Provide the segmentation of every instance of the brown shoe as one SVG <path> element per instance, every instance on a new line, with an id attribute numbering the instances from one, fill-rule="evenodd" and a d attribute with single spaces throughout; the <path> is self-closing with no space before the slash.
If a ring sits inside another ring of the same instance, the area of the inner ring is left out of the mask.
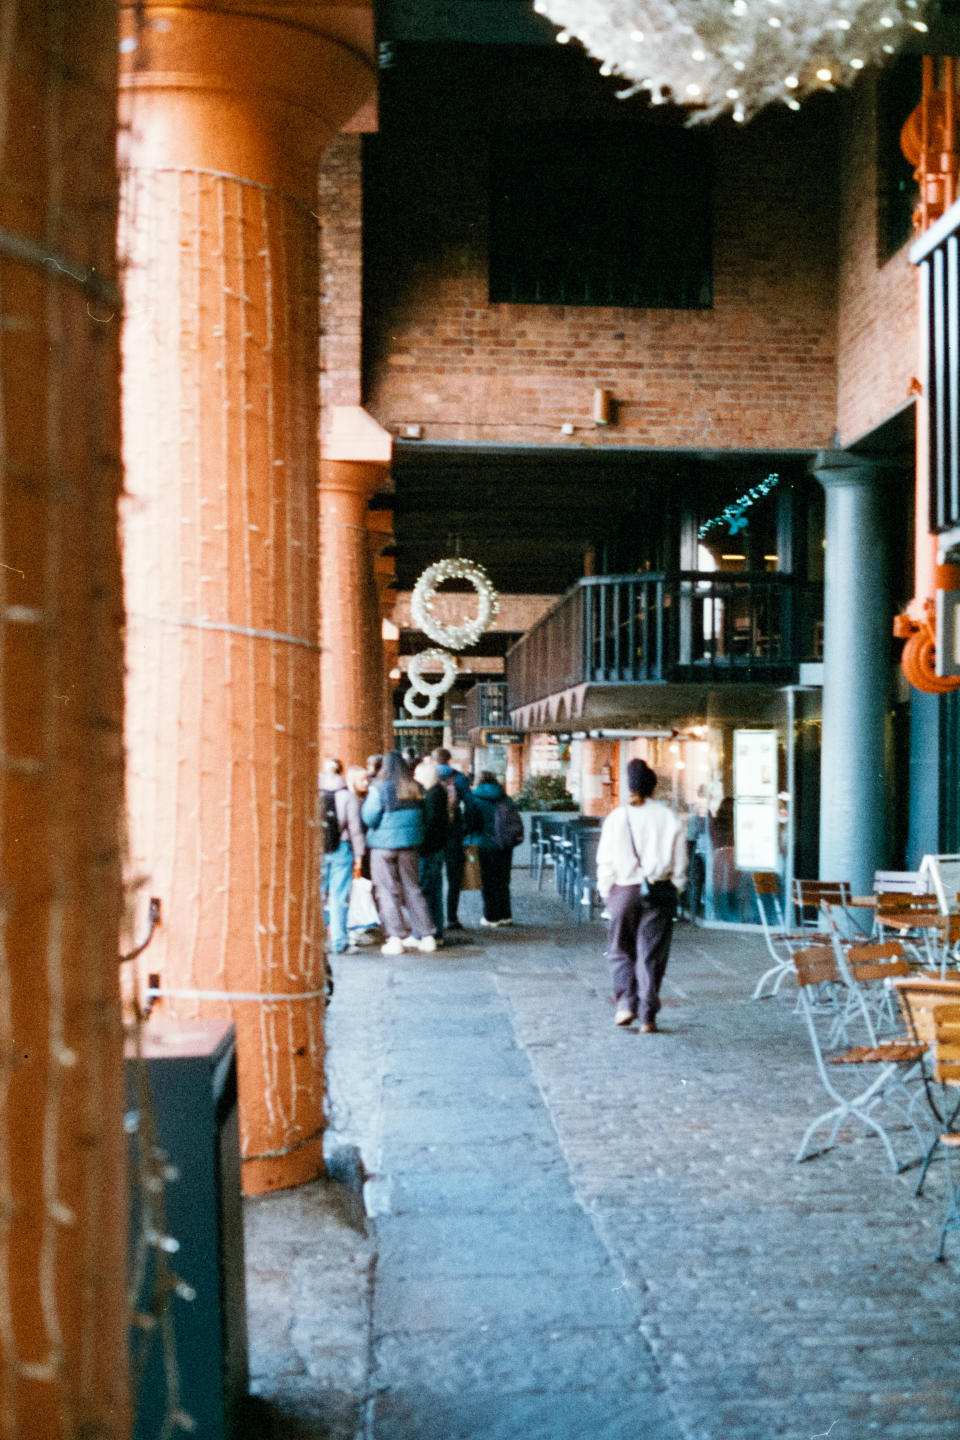
<path id="1" fill-rule="evenodd" d="M 658 1033 L 658 1027 L 656 1021 L 652 1019 L 641 1023 L 640 1028 L 641 1033 Z"/>

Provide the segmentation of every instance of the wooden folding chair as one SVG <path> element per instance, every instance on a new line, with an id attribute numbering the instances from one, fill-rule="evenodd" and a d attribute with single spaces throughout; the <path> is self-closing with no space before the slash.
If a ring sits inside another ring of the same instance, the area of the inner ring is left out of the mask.
<path id="1" fill-rule="evenodd" d="M 787 930 L 779 897 L 779 877 L 773 872 L 753 872 L 752 881 L 765 943 L 773 964 L 760 978 L 752 994 L 752 999 L 769 998 L 776 994 L 784 979 L 794 977 L 793 953 L 796 949 L 827 942 L 829 938 L 828 934 L 809 930 Z M 763 992 L 768 981 L 773 981 L 768 997 Z"/>
<path id="2" fill-rule="evenodd" d="M 945 977 L 950 967 L 956 970 L 960 962 L 960 914 L 949 914 L 941 921 L 942 927 L 938 932 L 929 931 L 929 935 L 937 935 L 934 942 L 937 952 L 936 962 L 941 977 Z"/>
<path id="3" fill-rule="evenodd" d="M 851 896 L 849 884 L 845 882 L 794 879 L 794 909 L 800 925 L 806 931 L 825 931 L 836 925 L 835 909 L 840 910 L 849 926 L 848 908 Z"/>
<path id="4" fill-rule="evenodd" d="M 897 891 L 882 891 L 877 893 L 874 917 L 874 934 L 879 940 L 890 934 L 891 922 L 896 923 L 897 932 L 901 940 L 920 963 L 936 964 L 936 951 L 930 940 L 931 932 L 930 925 L 924 926 L 924 920 L 937 924 L 940 914 L 936 895 Z"/>
<path id="5" fill-rule="evenodd" d="M 910 975 L 911 969 L 899 940 L 878 944 L 844 944 L 837 935 L 834 942 L 838 967 L 848 988 L 845 1016 L 848 1020 L 863 1012 L 869 1017 L 873 1043 L 881 1034 L 890 1037 L 901 1027 L 901 1013 L 889 983 L 892 979 Z"/>
<path id="6" fill-rule="evenodd" d="M 934 1014 L 937 1008 L 946 1004 L 960 1003 L 960 977 L 941 977 L 933 971 L 892 979 L 890 983 L 897 996 L 910 1040 L 920 1045 L 923 1051 L 932 1053 L 935 1042 Z M 921 1069 L 926 1097 L 936 1132 L 926 1150 L 915 1191 L 918 1197 L 922 1192 L 928 1169 L 938 1150 L 937 1134 L 950 1128 L 950 1111 L 944 1090 L 934 1082 L 930 1063 L 925 1059 Z"/>
<path id="7" fill-rule="evenodd" d="M 940 1002 L 933 1007 L 932 1075 L 945 1097 L 947 1089 L 960 1087 L 960 1003 Z M 944 1148 L 949 1192 L 949 1203 L 941 1228 L 936 1260 L 944 1260 L 946 1235 L 949 1230 L 960 1228 L 960 1182 L 955 1178 L 950 1160 L 951 1151 L 960 1150 L 960 1133 L 955 1129 L 960 1108 L 960 1099 L 948 1109 L 946 1102 L 942 1107 L 945 1117 L 945 1127 L 938 1135 L 934 1146 Z"/>
<path id="8" fill-rule="evenodd" d="M 824 1054 L 816 1024 L 813 993 L 823 987 L 843 987 L 832 946 L 815 946 L 795 952 L 793 957 L 799 990 L 799 1002 L 807 1027 L 819 1077 L 833 1105 L 808 1126 L 794 1159 L 798 1162 L 831 1148 L 844 1120 L 857 1119 L 880 1138 L 894 1172 L 907 1168 L 925 1153 L 928 1145 L 913 1117 L 916 1095 L 912 1097 L 903 1080 L 904 1067 L 913 1067 L 923 1054 L 923 1045 L 906 1040 L 889 1040 L 878 1044 L 862 1045 L 830 1057 Z M 874 1113 L 881 1104 L 888 1106 L 912 1129 L 920 1146 L 920 1154 L 901 1164 L 897 1159 L 889 1135 Z M 875 1072 L 869 1084 L 851 1097 L 839 1089 L 828 1066 L 851 1067 L 872 1066 Z M 813 1134 L 824 1125 L 830 1126 L 827 1143 L 808 1155 L 807 1148 Z"/>

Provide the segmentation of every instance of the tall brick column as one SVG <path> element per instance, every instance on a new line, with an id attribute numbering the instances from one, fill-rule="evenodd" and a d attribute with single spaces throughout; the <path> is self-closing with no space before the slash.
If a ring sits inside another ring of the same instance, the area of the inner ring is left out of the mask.
<path id="1" fill-rule="evenodd" d="M 393 438 L 358 406 L 335 408 L 332 426 L 323 443 L 320 471 L 320 528 L 321 562 L 320 595 L 321 673 L 320 757 L 338 756 L 345 765 L 364 763 L 368 755 L 381 749 L 381 714 L 383 655 L 380 614 L 366 514 L 369 500 L 388 477 Z"/>
<path id="2" fill-rule="evenodd" d="M 115 255 L 117 26 L 111 0 L 43 0 L 43 4 L 3 4 L 0 28 L 0 285 L 4 299 L 0 342 L 0 1172 L 0 1432 L 6 1440 L 123 1440 L 128 1434 L 125 1279 L 127 1194 L 122 1123 L 124 1101 L 118 953 L 120 948 L 122 775 L 122 597 L 118 547 L 120 306 Z"/>
<path id="3" fill-rule="evenodd" d="M 323 1087 L 323 970 L 318 902 L 316 814 L 319 651 L 317 622 L 318 310 L 316 180 L 319 149 L 373 89 L 368 9 L 317 4 L 220 4 L 215 10 L 179 1 L 122 8 L 127 178 L 121 239 L 127 278 L 124 385 L 126 482 L 125 559 L 128 608 L 130 866 L 164 905 L 164 928 L 150 952 L 150 969 L 161 973 L 162 1012 L 176 1018 L 228 1015 L 237 1024 L 244 1186 L 250 1193 L 295 1184 L 322 1169 Z"/>
<path id="4" fill-rule="evenodd" d="M 507 768 L 506 775 L 506 793 L 511 796 L 517 794 L 522 787 L 524 778 L 523 771 L 524 746 L 521 742 L 517 744 L 511 744 L 506 747 Z"/>
<path id="5" fill-rule="evenodd" d="M 583 740 L 580 747 L 581 767 L 581 797 L 583 814 L 590 816 L 606 816 L 614 807 L 614 789 L 612 777 L 616 757 L 615 742 L 599 740 Z"/>

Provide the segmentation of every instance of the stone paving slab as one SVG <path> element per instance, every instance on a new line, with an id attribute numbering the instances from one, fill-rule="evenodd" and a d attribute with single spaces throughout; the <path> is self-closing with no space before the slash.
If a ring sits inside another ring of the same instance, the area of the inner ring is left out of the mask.
<path id="1" fill-rule="evenodd" d="M 574 926 L 546 883 L 541 895 L 521 876 L 515 886 L 515 929 L 472 934 L 468 945 L 429 957 L 341 956 L 328 1028 L 333 1142 L 362 1156 L 337 1212 L 310 1200 L 271 1197 L 248 1204 L 252 1349 L 259 1409 L 246 1440 L 480 1440 L 580 1440 L 953 1440 L 960 1436 L 960 1343 L 957 1236 L 944 1266 L 931 1263 L 946 1198 L 943 1167 L 933 1166 L 922 1198 L 914 1198 L 915 1170 L 893 1175 L 877 1142 L 848 1126 L 833 1150 L 797 1166 L 792 1157 L 809 1120 L 828 1107 L 790 993 L 759 1003 L 748 998 L 768 959 L 756 935 L 677 928 L 659 1036 L 614 1028 L 599 926 Z M 478 896 L 463 896 L 463 919 L 476 921 Z M 357 1219 L 363 1179 L 369 1217 Z"/>
<path id="2" fill-rule="evenodd" d="M 618 1325 L 553 1329 L 517 1327 L 502 1320 L 470 1332 L 436 1331 L 426 1336 L 390 1333 L 379 1335 L 374 1348 L 374 1387 L 379 1390 L 425 1390 L 434 1395 L 457 1395 L 464 1391 L 515 1393 L 572 1391 L 577 1388 L 602 1392 L 632 1376 L 636 1350 L 636 1335 Z"/>
<path id="3" fill-rule="evenodd" d="M 614 1387 L 608 1395 L 579 1391 L 546 1395 L 506 1395 L 496 1392 L 463 1392 L 454 1398 L 439 1397 L 432 1392 L 395 1391 L 376 1398 L 372 1433 L 394 1440 L 533 1440 L 641 1440 L 681 1440 L 682 1434 L 662 1397 L 655 1393 L 631 1394 L 628 1387 Z"/>

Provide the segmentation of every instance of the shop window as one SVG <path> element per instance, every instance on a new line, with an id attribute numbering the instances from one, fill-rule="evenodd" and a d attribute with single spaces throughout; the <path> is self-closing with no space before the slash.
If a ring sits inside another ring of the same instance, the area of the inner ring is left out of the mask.
<path id="1" fill-rule="evenodd" d="M 491 302 L 648 308 L 709 309 L 712 305 L 712 220 L 710 142 L 708 131 L 656 126 L 593 124 L 522 128 L 495 132 L 490 141 L 489 296 Z"/>

